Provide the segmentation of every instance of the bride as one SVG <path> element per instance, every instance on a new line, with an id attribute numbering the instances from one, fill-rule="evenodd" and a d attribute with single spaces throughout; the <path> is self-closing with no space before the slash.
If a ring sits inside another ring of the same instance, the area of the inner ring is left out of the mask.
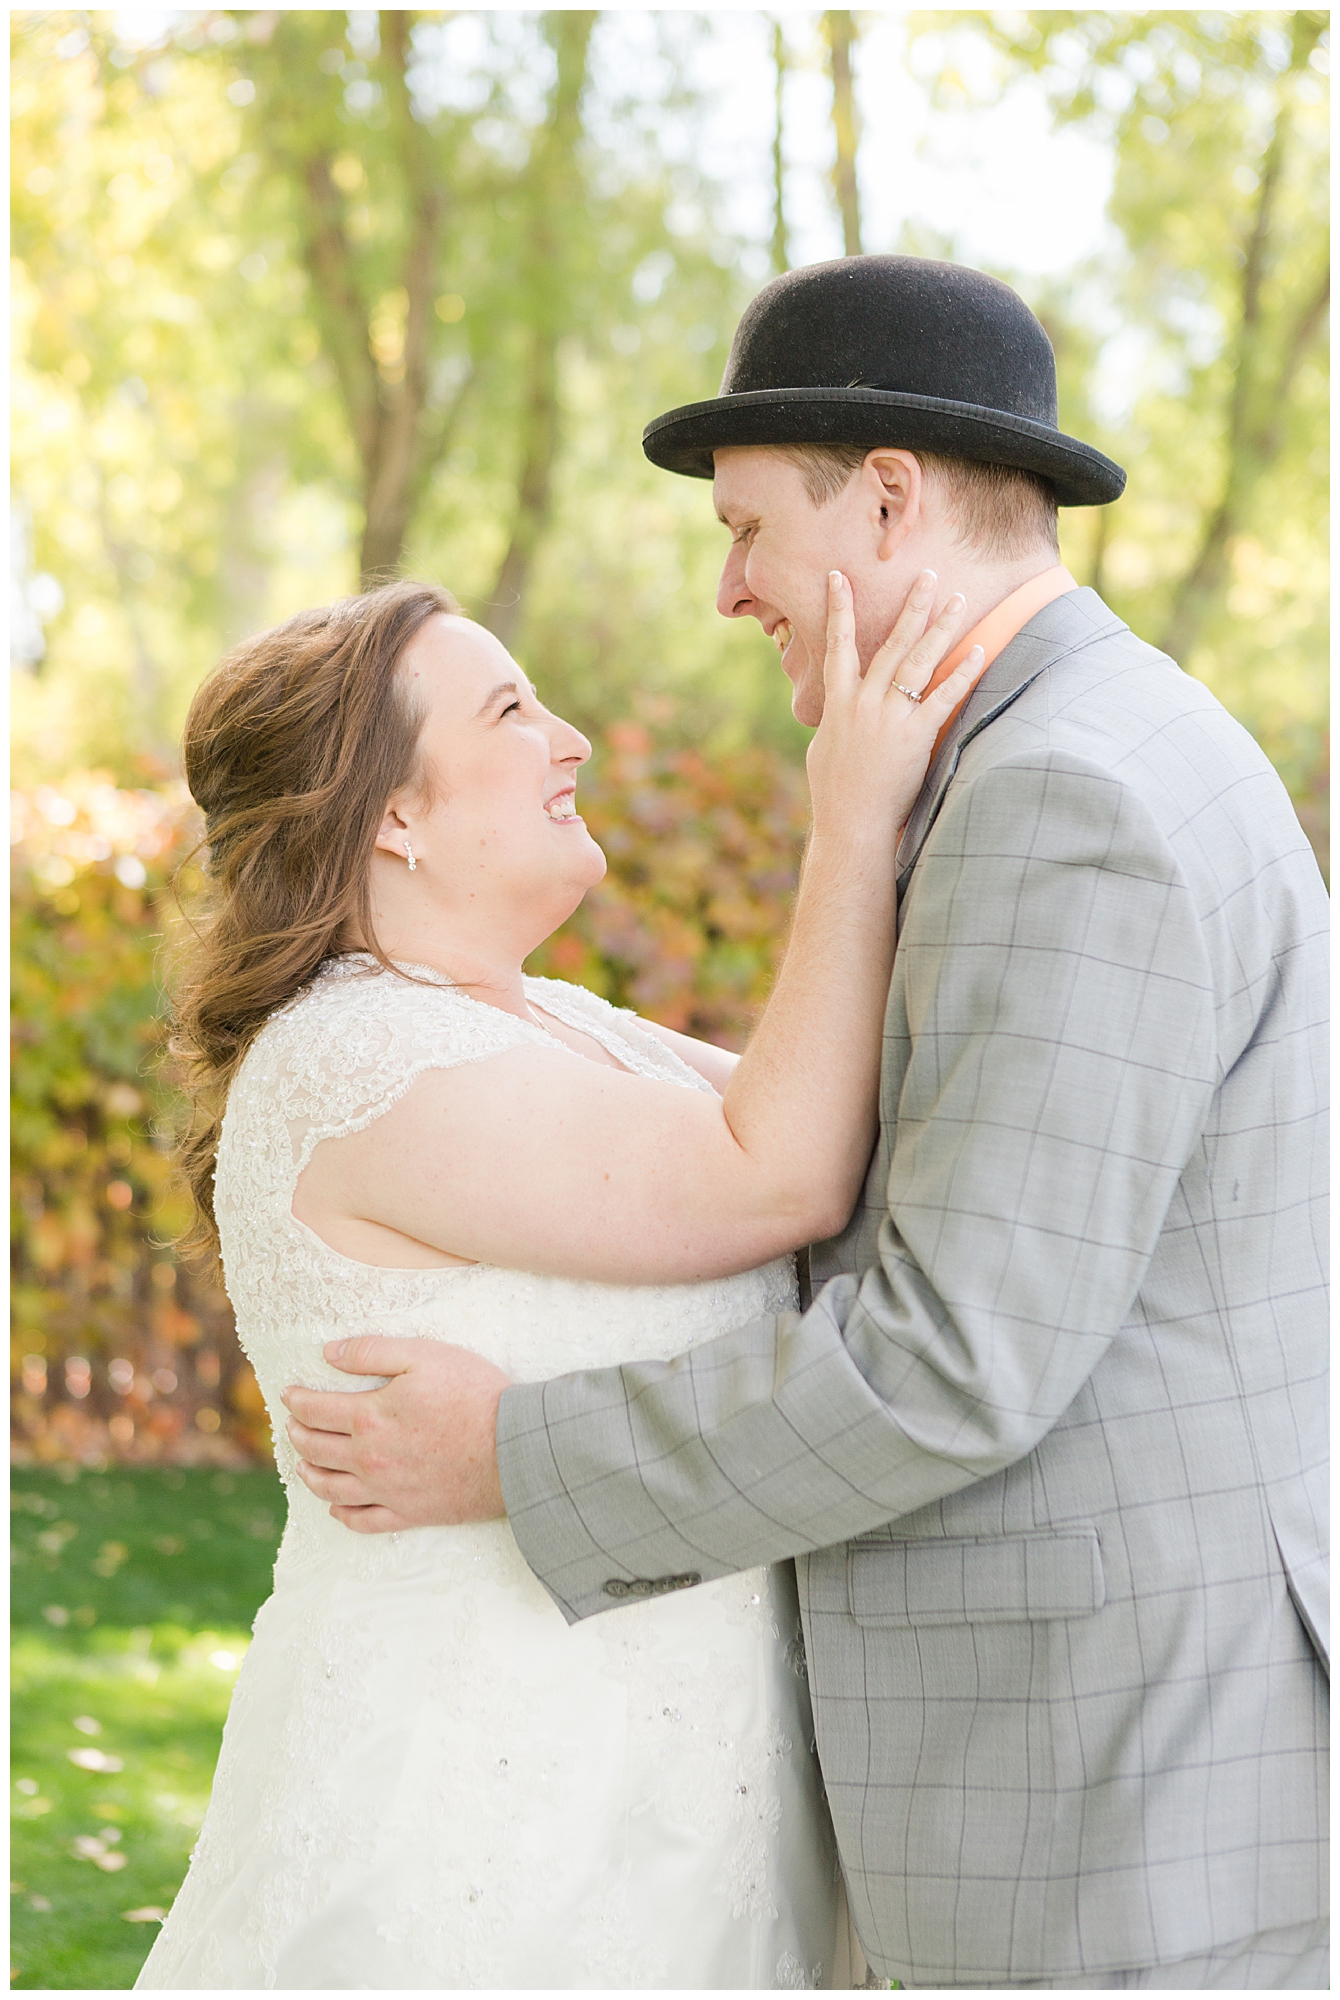
<path id="1" fill-rule="evenodd" d="M 357 1391 L 321 1358 L 327 1338 L 370 1331 L 467 1342 L 518 1379 L 677 1351 L 794 1300 L 793 1249 L 841 1227 L 858 1192 L 873 1138 L 882 1016 L 894 945 L 893 850 L 940 728 L 981 668 L 977 651 L 935 691 L 927 686 L 961 616 L 961 598 L 932 622 L 929 572 L 863 678 L 856 662 L 851 592 L 831 577 L 826 708 L 809 753 L 814 825 L 783 969 L 748 1053 L 738 1058 L 520 968 L 604 872 L 604 858 L 576 812 L 575 779 L 590 745 L 546 707 L 502 646 L 435 587 L 400 582 L 295 618 L 237 649 L 204 683 L 186 723 L 186 774 L 205 815 L 216 901 L 179 994 L 178 1037 L 193 1071 L 197 1118 L 185 1155 L 204 1234 L 219 1243 L 241 1338 L 271 1409 L 290 1518 L 232 1703 L 208 1813 L 188 1877 L 138 1982 L 147 1989 L 782 1988 L 853 1983 L 840 1885 L 816 1767 L 791 1566 L 706 1583 L 687 1573 L 655 1600 L 570 1629 L 521 1558 L 506 1522 L 369 1537 L 348 1533 L 296 1477 L 279 1395 L 294 1380 Z"/>

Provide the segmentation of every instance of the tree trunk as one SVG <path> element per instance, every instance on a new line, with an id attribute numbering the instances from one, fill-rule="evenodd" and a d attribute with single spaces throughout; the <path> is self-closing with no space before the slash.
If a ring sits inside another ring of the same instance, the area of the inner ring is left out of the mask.
<path id="1" fill-rule="evenodd" d="M 427 474 L 443 446 L 452 411 L 437 414 L 428 407 L 433 298 L 442 287 L 442 239 L 449 198 L 430 130 L 413 114 L 407 82 L 414 14 L 386 9 L 378 15 L 380 46 L 374 61 L 399 168 L 399 204 L 406 221 L 405 247 L 395 277 L 405 302 L 402 351 L 392 363 L 373 354 L 369 329 L 377 301 L 367 294 L 345 224 L 345 203 L 331 171 L 336 156 L 348 144 L 312 113 L 300 90 L 328 30 L 320 13 L 286 9 L 278 15 L 271 43 L 273 91 L 265 133 L 271 152 L 300 189 L 303 256 L 310 282 L 314 317 L 335 374 L 360 466 L 364 519 L 359 562 L 364 586 L 397 572 L 407 532 Z"/>
<path id="2" fill-rule="evenodd" d="M 180 771 L 180 750 L 165 731 L 160 719 L 163 678 L 150 646 L 141 612 L 140 593 L 131 570 L 135 549 L 114 532 L 102 472 L 97 473 L 97 499 L 99 523 L 104 549 L 116 580 L 118 602 L 131 640 L 133 692 L 136 710 L 136 734 L 140 744 L 169 771 Z"/>
<path id="3" fill-rule="evenodd" d="M 773 54 L 775 81 L 775 112 L 773 154 L 774 214 L 771 251 L 774 274 L 789 270 L 790 260 L 785 216 L 784 193 L 785 158 L 784 151 L 784 88 L 787 66 L 787 54 L 782 20 L 775 17 L 773 21 Z"/>
<path id="4" fill-rule="evenodd" d="M 823 16 L 829 46 L 833 96 L 832 112 L 836 146 L 833 181 L 843 225 L 844 255 L 861 255 L 862 249 L 856 164 L 859 135 L 853 92 L 851 54 L 857 37 L 850 10 L 830 10 Z"/>
<path id="5" fill-rule="evenodd" d="M 365 526 L 359 569 L 365 585 L 395 572 L 400 561 L 429 441 L 427 421 L 429 344 L 433 298 L 437 285 L 445 196 L 441 175 L 435 168 L 429 134 L 413 114 L 407 81 L 410 52 L 410 16 L 403 10 L 382 10 L 378 19 L 388 102 L 397 134 L 411 226 L 401 278 L 406 304 L 403 360 L 399 382 L 388 380 L 383 370 L 379 389 L 377 434 L 373 451 L 365 464 Z"/>
<path id="6" fill-rule="evenodd" d="M 1321 329 L 1329 298 L 1329 274 L 1324 270 L 1296 313 L 1282 343 L 1283 359 L 1272 381 L 1266 379 L 1265 360 L 1278 341 L 1262 325 L 1262 287 L 1275 257 L 1276 202 L 1291 137 L 1292 78 L 1305 67 L 1325 25 L 1324 15 L 1295 13 L 1290 68 L 1278 81 L 1274 130 L 1262 166 L 1256 209 L 1244 260 L 1226 439 L 1226 464 L 1218 498 L 1208 513 L 1195 558 L 1176 589 L 1160 644 L 1163 651 L 1184 664 L 1226 584 L 1231 543 L 1247 519 L 1256 491 L 1278 456 L 1281 443 L 1281 416 L 1299 367 Z"/>
<path id="7" fill-rule="evenodd" d="M 1106 583 L 1106 561 L 1111 525 L 1111 506 L 1102 506 L 1094 510 L 1094 528 L 1088 584 L 1100 597 L 1104 594 Z"/>
<path id="8" fill-rule="evenodd" d="M 580 103 L 595 12 L 549 12 L 544 22 L 557 56 L 557 79 L 548 119 L 535 144 L 527 175 L 528 228 L 525 248 L 529 330 L 522 418 L 521 459 L 513 530 L 482 621 L 510 648 L 520 625 L 530 568 L 550 513 L 552 477 L 560 442 L 558 347 L 571 318 L 567 293 L 566 226 L 581 209 L 581 175 L 576 151 L 581 137 Z"/>
<path id="9" fill-rule="evenodd" d="M 494 585 L 483 621 L 509 649 L 520 623 L 523 597 L 531 562 L 549 512 L 551 474 L 559 445 L 557 342 L 537 334 L 532 338 L 523 415 L 525 454 L 518 486 L 516 515 L 511 539 Z"/>

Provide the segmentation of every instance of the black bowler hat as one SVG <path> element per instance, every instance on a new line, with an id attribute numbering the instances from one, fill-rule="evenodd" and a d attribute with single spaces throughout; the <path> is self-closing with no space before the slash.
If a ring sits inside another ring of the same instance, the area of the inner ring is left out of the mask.
<path id="1" fill-rule="evenodd" d="M 1061 505 L 1094 505 L 1114 501 L 1125 488 L 1126 472 L 1102 454 L 1058 430 L 1054 353 L 1042 325 L 1010 286 L 965 266 L 905 256 L 883 255 L 845 258 L 790 271 L 771 281 L 749 304 L 738 326 L 718 397 L 660 415 L 644 431 L 644 452 L 659 467 L 694 477 L 713 478 L 713 450 L 721 446 L 830 443 L 918 448 L 1031 471 L 1051 481 Z"/>

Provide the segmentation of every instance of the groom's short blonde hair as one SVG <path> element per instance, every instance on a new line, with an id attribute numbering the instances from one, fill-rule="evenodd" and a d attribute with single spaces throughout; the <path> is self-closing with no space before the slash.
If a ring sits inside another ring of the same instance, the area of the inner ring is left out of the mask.
<path id="1" fill-rule="evenodd" d="M 946 496 L 961 542 L 982 554 L 1007 559 L 1027 554 L 1043 543 L 1059 554 L 1057 504 L 1053 486 L 1044 478 L 1029 471 L 918 449 L 913 454 Z M 795 444 L 770 447 L 800 471 L 807 495 L 816 509 L 827 505 L 844 490 L 873 447 L 837 444 Z"/>

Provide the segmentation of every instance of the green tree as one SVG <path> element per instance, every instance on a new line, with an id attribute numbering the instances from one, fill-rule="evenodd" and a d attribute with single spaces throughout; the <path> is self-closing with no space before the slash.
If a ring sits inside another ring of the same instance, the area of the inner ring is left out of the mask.
<path id="1" fill-rule="evenodd" d="M 453 167 L 412 105 L 408 74 L 414 16 L 406 11 L 382 11 L 376 52 L 365 63 L 331 32 L 337 17 L 321 11 L 280 10 L 255 37 L 243 84 L 255 92 L 249 124 L 266 161 L 270 180 L 290 196 L 314 323 L 335 378 L 359 466 L 363 520 L 358 568 L 365 579 L 394 571 L 425 476 L 447 441 L 457 398 L 449 396 L 430 407 L 435 336 L 444 337 L 443 315 L 433 312 L 445 284 L 444 256 Z M 361 91 L 381 115 L 363 127 L 366 158 L 350 146 L 349 93 Z"/>
<path id="2" fill-rule="evenodd" d="M 478 384 L 482 322 L 497 322 L 502 304 L 495 279 L 475 301 L 474 325 L 461 329 L 475 273 L 463 273 L 462 239 L 492 220 L 489 208 L 524 208 L 519 251 L 498 257 L 499 231 L 490 228 L 487 247 L 496 270 L 520 264 L 518 293 L 505 310 L 522 325 L 526 349 L 516 521 L 493 595 L 518 606 L 531 552 L 545 524 L 558 432 L 557 350 L 572 308 L 570 223 L 582 208 L 579 105 L 593 14 L 544 15 L 541 30 L 558 58 L 552 101 L 520 175 L 484 169 L 469 145 L 469 121 L 425 108 L 415 97 L 416 28 L 429 17 L 405 9 L 379 12 L 375 42 L 365 34 L 356 54 L 327 13 L 286 10 L 271 16 L 246 64 L 254 96 L 250 122 L 275 189 L 287 197 L 316 327 L 337 381 L 347 430 L 357 453 L 363 521 L 358 565 L 364 582 L 396 572 L 428 480 L 449 447 L 466 395 Z"/>
<path id="3" fill-rule="evenodd" d="M 28 724 L 85 754 L 169 764 L 185 699 L 221 644 L 258 620 L 270 558 L 256 546 L 256 514 L 321 417 L 304 399 L 303 375 L 310 362 L 287 273 L 249 260 L 254 163 L 242 149 L 239 113 L 215 78 L 166 49 L 126 67 L 108 30 L 71 12 L 14 19 L 13 286 L 18 325 L 13 434 L 15 483 L 32 516 L 35 566 L 60 578 L 65 604 L 50 626 L 41 677 L 17 680 L 15 718 L 21 744 Z"/>
<path id="4" fill-rule="evenodd" d="M 1327 677 L 1326 428 L 1328 37 L 1323 13 L 1039 11 L 1014 16 L 959 12 L 912 16 L 911 35 L 924 67 L 962 94 L 956 36 L 984 42 L 995 56 L 997 94 L 1025 75 L 1041 79 L 1059 125 L 1082 124 L 1112 144 L 1114 250 L 1066 281 L 1020 285 L 1042 312 L 1059 354 L 1063 418 L 1131 469 L 1127 493 L 1112 508 L 1063 517 L 1063 549 L 1076 572 L 1101 587 L 1119 613 L 1206 682 L 1259 739 L 1287 782 L 1320 849 L 1324 848 Z"/>
<path id="5" fill-rule="evenodd" d="M 574 239 L 576 219 L 583 214 L 585 188 L 580 162 L 580 105 L 594 13 L 575 11 L 546 15 L 545 28 L 556 58 L 556 75 L 548 117 L 533 145 L 520 198 L 525 213 L 523 285 L 526 355 L 523 377 L 521 459 L 514 524 L 491 595 L 486 621 L 506 645 L 513 641 L 536 547 L 548 521 L 554 472 L 560 446 L 560 344 L 576 325 L 574 277 L 584 260 Z"/>
<path id="6" fill-rule="evenodd" d="M 583 14 L 376 17 L 300 11 L 179 15 L 150 46 L 126 46 L 115 15 L 33 14 L 15 17 L 15 240 L 21 352 L 15 433 L 16 484 L 33 520 L 33 564 L 65 587 L 40 669 L 16 684 L 16 739 L 29 769 L 108 760 L 129 780 L 151 744 L 159 768 L 170 764 L 187 699 L 222 645 L 306 604 L 336 595 L 391 562 L 443 578 L 476 615 L 501 619 L 555 701 L 595 728 L 642 689 L 677 689 L 676 725 L 701 737 L 799 739 L 770 686 L 775 670 L 765 643 L 718 626 L 710 609 L 719 535 L 706 493 L 646 466 L 639 434 L 653 412 L 712 392 L 747 284 L 716 215 L 718 195 L 697 164 L 663 161 L 645 111 L 603 91 L 593 137 L 588 51 L 617 19 Z M 664 104 L 691 121 L 688 23 L 656 16 Z"/>
<path id="7" fill-rule="evenodd" d="M 852 54 L 858 36 L 850 10 L 829 10 L 823 17 L 833 94 L 832 111 L 835 145 L 833 184 L 842 224 L 844 256 L 861 255 L 862 247 L 857 161 L 859 145 L 859 120 L 854 98 Z"/>
<path id="8" fill-rule="evenodd" d="M 785 82 L 789 64 L 784 25 L 781 17 L 774 17 L 772 24 L 772 55 L 774 75 L 774 130 L 772 154 L 773 194 L 773 221 L 771 245 L 771 260 L 774 276 L 790 268 L 785 196 L 785 173 L 786 169 L 784 115 Z"/>

